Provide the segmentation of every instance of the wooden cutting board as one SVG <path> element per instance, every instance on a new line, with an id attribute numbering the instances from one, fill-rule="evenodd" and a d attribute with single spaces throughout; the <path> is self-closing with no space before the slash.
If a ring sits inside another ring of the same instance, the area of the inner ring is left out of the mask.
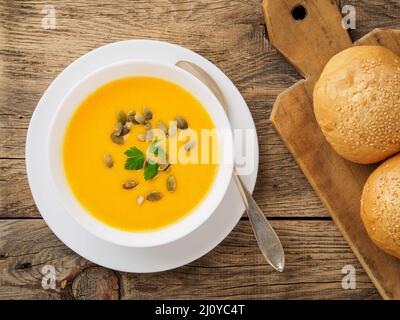
<path id="1" fill-rule="evenodd" d="M 301 80 L 278 96 L 272 111 L 271 120 L 277 131 L 327 209 L 338 227 L 384 299 L 400 299 L 400 260 L 385 254 L 370 240 L 363 226 L 359 213 L 362 189 L 367 178 L 375 166 L 354 164 L 341 158 L 326 141 L 314 117 L 312 95 L 314 85 L 328 60 L 336 53 L 353 45 L 382 45 L 400 55 L 400 30 L 388 30 L 376 29 L 353 44 L 348 33 L 342 26 L 342 17 L 335 0 L 263 0 L 263 7 L 269 39 L 272 45 L 278 49 L 284 56 L 306 79 Z"/>

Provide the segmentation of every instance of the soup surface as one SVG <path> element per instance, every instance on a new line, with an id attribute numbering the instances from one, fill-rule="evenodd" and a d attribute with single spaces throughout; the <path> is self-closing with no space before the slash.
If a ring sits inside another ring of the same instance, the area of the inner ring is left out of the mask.
<path id="1" fill-rule="evenodd" d="M 202 200 L 210 189 L 218 168 L 218 164 L 174 163 L 166 171 L 158 170 L 152 179 L 144 180 L 144 169 L 126 169 L 125 164 L 128 158 L 125 152 L 134 147 L 144 153 L 157 139 L 140 141 L 149 128 L 134 121 L 127 121 L 125 125 L 131 130 L 123 137 L 123 144 L 114 143 L 110 136 L 116 130 L 117 114 L 122 111 L 126 115 L 133 110 L 142 117 L 145 113 L 142 108 L 150 110 L 153 118 L 147 121 L 147 126 L 156 127 L 160 121 L 167 124 L 178 116 L 186 120 L 189 128 L 198 132 L 202 129 L 214 129 L 214 125 L 208 113 L 196 98 L 179 86 L 161 79 L 146 77 L 121 78 L 109 83 L 92 93 L 76 110 L 67 127 L 63 148 L 63 160 L 67 180 L 74 195 L 85 209 L 97 219 L 112 227 L 128 231 L 150 231 L 175 222 L 193 210 Z M 161 194 L 162 198 L 151 201 L 148 196 L 152 191 Z M 167 179 L 174 179 L 173 190 L 168 190 Z M 177 141 L 178 148 L 182 148 L 190 139 L 186 141 Z M 125 183 L 134 180 L 134 187 Z M 168 141 L 173 138 L 164 138 Z M 211 148 L 215 148 L 215 142 Z"/>

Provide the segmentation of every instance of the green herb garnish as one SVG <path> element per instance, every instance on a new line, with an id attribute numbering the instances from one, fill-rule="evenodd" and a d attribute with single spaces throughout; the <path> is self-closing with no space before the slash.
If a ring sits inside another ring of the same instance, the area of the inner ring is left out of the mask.
<path id="1" fill-rule="evenodd" d="M 125 163 L 125 169 L 130 170 L 137 170 L 142 169 L 144 165 L 144 161 L 145 157 L 144 158 L 144 153 L 137 148 L 133 147 L 129 149 L 124 153 L 128 158 Z"/>
<path id="2" fill-rule="evenodd" d="M 152 162 L 148 162 L 144 172 L 144 178 L 145 180 L 149 180 L 153 178 L 157 175 L 158 171 L 158 169 L 159 165 L 153 161 Z"/>
<path id="3" fill-rule="evenodd" d="M 159 164 L 154 160 L 150 158 L 145 160 L 145 155 L 142 151 L 135 147 L 128 149 L 124 154 L 128 157 L 125 163 L 125 169 L 130 170 L 135 170 L 144 169 L 144 179 L 149 180 L 155 177 L 159 170 Z M 160 140 L 156 140 L 149 146 L 149 152 L 155 155 L 155 156 L 164 158 L 166 155 L 165 151 L 159 147 Z M 146 160 L 146 166 L 144 166 Z"/>

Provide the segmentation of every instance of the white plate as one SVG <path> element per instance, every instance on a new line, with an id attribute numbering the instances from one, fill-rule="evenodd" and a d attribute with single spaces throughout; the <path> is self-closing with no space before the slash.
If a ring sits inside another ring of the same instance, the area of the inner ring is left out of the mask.
<path id="1" fill-rule="evenodd" d="M 173 64 L 179 60 L 186 60 L 194 62 L 209 72 L 220 86 L 230 107 L 229 117 L 233 128 L 250 129 L 255 130 L 254 123 L 246 103 L 233 83 L 213 64 L 199 55 L 187 49 L 164 42 L 145 40 L 130 40 L 113 43 L 96 49 L 79 58 L 70 65 L 53 81 L 40 100 L 33 114 L 29 127 L 26 145 L 26 161 L 29 184 L 37 207 L 45 221 L 58 238 L 74 251 L 83 257 L 99 265 L 116 270 L 128 272 L 154 272 L 172 269 L 189 263 L 199 258 L 217 246 L 232 230 L 240 219 L 244 210 L 244 206 L 233 180 L 231 180 L 227 193 L 222 202 L 214 213 L 205 223 L 192 233 L 181 239 L 165 245 L 149 248 L 132 248 L 120 246 L 106 242 L 92 235 L 79 226 L 71 216 L 66 212 L 58 201 L 52 186 L 46 153 L 46 144 L 50 123 L 56 109 L 67 92 L 82 78 L 99 68 L 114 62 L 130 59 L 146 59 Z M 256 182 L 258 165 L 258 138 L 254 134 L 254 158 L 249 160 L 254 162 L 255 168 L 250 175 L 242 177 L 249 190 L 253 190 Z"/>

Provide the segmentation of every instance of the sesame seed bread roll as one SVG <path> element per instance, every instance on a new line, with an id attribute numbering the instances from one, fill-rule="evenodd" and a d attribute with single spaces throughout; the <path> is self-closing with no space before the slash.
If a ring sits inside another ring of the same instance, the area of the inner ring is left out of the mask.
<path id="1" fill-rule="evenodd" d="M 380 46 L 356 46 L 345 50 L 332 57 L 325 67 L 314 89 L 313 94 L 315 117 L 327 140 L 341 157 L 354 162 L 364 164 L 379 162 L 400 151 L 400 58 L 388 49 Z"/>
<path id="2" fill-rule="evenodd" d="M 400 259 L 400 154 L 386 161 L 382 164 L 371 174 L 364 187 L 361 203 L 361 217 L 365 227 L 370 237 L 376 245 L 389 254 L 394 256 Z"/>

